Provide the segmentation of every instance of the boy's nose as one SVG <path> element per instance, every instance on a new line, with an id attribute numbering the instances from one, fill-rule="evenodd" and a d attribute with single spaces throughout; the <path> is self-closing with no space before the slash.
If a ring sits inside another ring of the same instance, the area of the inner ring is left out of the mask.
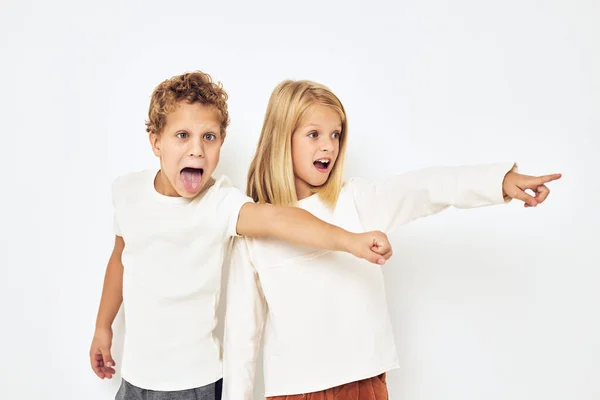
<path id="1" fill-rule="evenodd" d="M 193 157 L 204 157 L 204 150 L 203 146 L 200 142 L 192 141 L 191 143 L 189 155 Z"/>

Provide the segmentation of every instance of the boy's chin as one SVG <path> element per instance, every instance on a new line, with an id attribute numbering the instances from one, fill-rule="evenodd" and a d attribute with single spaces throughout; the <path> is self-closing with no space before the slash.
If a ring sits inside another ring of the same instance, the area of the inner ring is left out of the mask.
<path id="1" fill-rule="evenodd" d="M 192 199 L 195 197 L 204 190 L 204 184 L 201 184 L 199 188 L 196 190 L 192 192 L 184 188 L 178 190 L 178 194 L 182 197 L 188 199 Z"/>

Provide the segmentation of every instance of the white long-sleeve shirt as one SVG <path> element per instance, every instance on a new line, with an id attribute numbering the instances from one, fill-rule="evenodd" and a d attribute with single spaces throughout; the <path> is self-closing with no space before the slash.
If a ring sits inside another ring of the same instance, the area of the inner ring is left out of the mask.
<path id="1" fill-rule="evenodd" d="M 266 396 L 293 395 L 318 391 L 374 376 L 398 367 L 399 363 L 386 302 L 384 282 L 381 268 L 345 253 L 311 249 L 269 239 L 237 238 L 234 243 L 228 284 L 224 350 L 224 400 L 252 400 L 253 396 L 256 361 L 264 326 L 263 362 Z M 327 207 L 316 194 L 300 201 L 298 206 L 326 221 L 353 232 L 380 230 L 388 233 L 395 228 L 418 218 L 437 213 L 451 206 L 458 208 L 471 208 L 504 203 L 502 184 L 504 176 L 515 166 L 511 163 L 475 166 L 429 168 L 373 182 L 353 178 L 343 186 L 337 203 L 333 209 Z"/>

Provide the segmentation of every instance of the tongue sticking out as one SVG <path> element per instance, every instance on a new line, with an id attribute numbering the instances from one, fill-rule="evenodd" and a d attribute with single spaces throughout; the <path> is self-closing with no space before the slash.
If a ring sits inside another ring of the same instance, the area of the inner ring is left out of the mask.
<path id="1" fill-rule="evenodd" d="M 203 169 L 188 168 L 184 168 L 181 172 L 181 179 L 183 184 L 185 188 L 188 192 L 195 192 L 199 190 L 202 181 Z"/>

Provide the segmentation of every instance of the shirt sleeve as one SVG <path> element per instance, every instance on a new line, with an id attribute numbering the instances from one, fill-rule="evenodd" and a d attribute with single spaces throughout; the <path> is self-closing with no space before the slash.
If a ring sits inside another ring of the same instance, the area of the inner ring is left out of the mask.
<path id="1" fill-rule="evenodd" d="M 221 205 L 221 209 L 227 216 L 227 236 L 231 237 L 240 236 L 237 232 L 237 224 L 242 206 L 247 203 L 253 203 L 253 199 L 247 196 L 235 187 L 229 187 Z"/>
<path id="2" fill-rule="evenodd" d="M 253 395 L 257 360 L 266 313 L 266 303 L 257 272 L 253 266 L 250 257 L 246 238 L 236 238 L 233 245 L 229 276 L 227 286 L 227 296 L 223 353 L 223 400 L 250 400 L 255 399 Z"/>
<path id="3" fill-rule="evenodd" d="M 513 163 L 497 163 L 484 165 L 445 167 L 434 167 L 413 171 L 382 180 L 372 181 L 356 178 L 349 181 L 361 223 L 366 230 L 379 230 L 388 233 L 397 227 L 419 218 L 438 213 L 449 207 L 465 209 L 505 203 L 510 201 L 503 196 L 502 184 L 506 174 L 518 167 Z"/>

